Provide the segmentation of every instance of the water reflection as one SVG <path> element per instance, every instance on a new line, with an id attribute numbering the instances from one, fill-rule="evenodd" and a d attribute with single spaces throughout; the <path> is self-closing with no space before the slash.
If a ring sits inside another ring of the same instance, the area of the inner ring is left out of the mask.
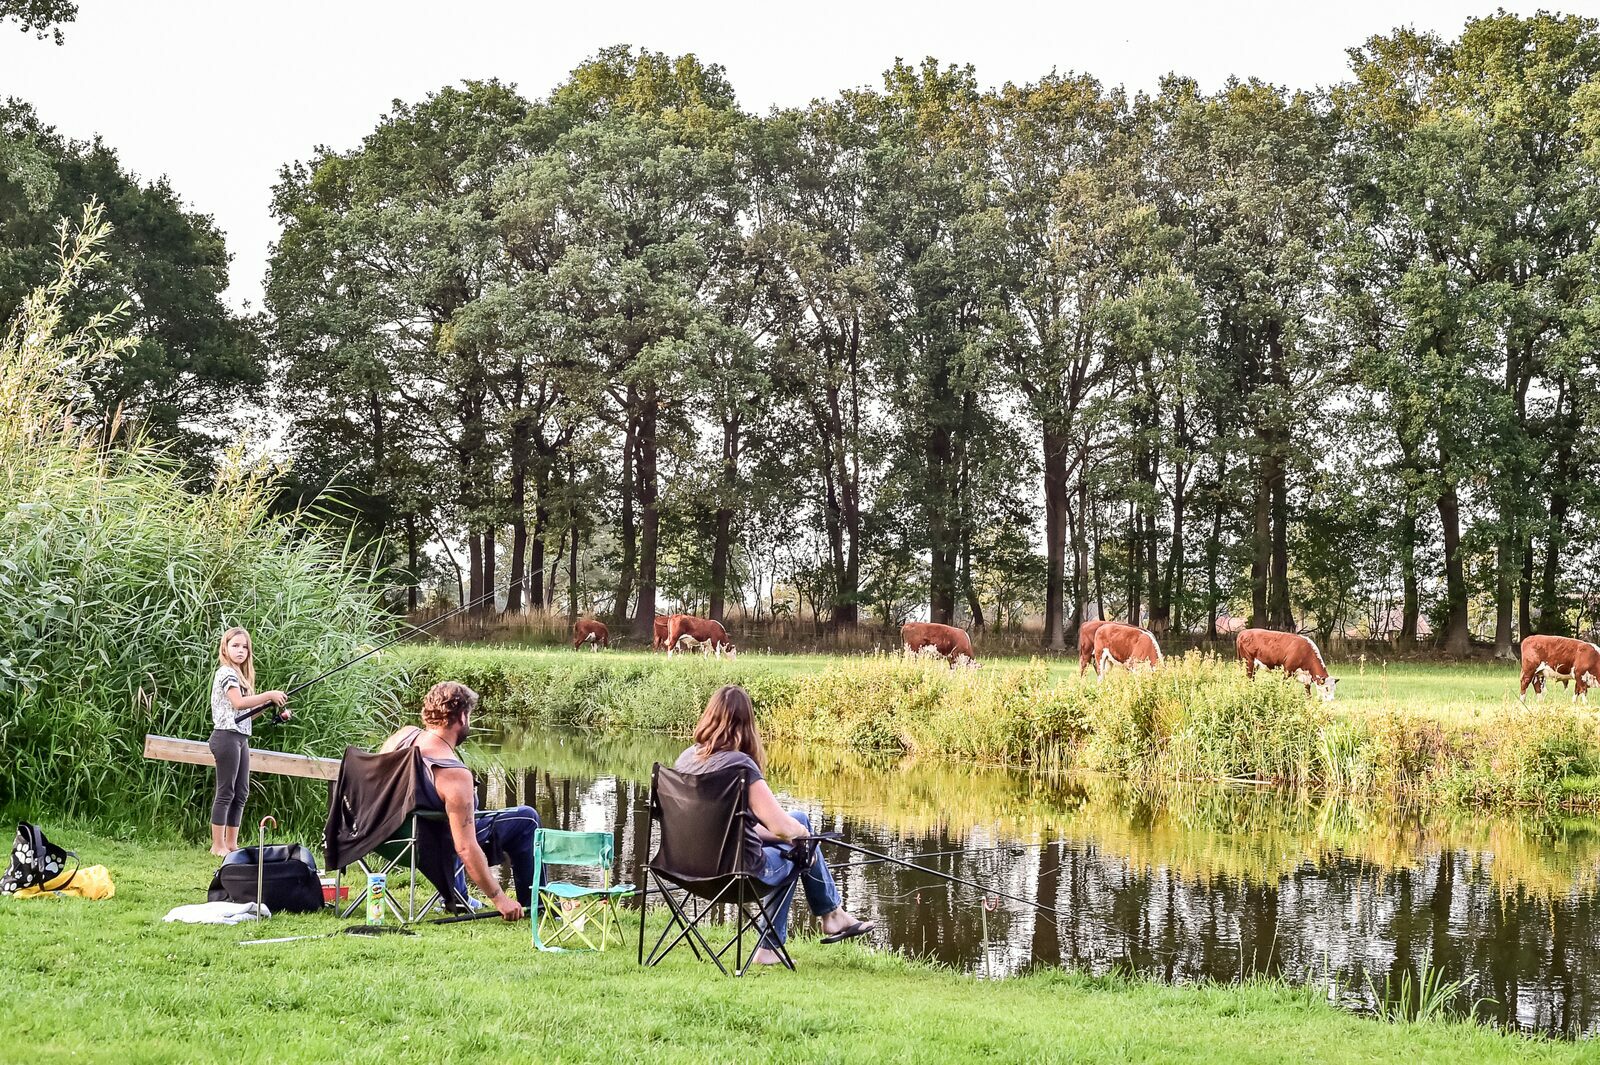
<path id="1" fill-rule="evenodd" d="M 1201 787 L 1149 790 L 1102 778 L 1047 778 L 930 760 L 867 759 L 836 751 L 804 751 L 770 747 L 769 779 L 784 801 L 850 841 L 937 868 L 1055 908 L 1056 917 L 1002 900 L 986 922 L 979 894 L 922 874 L 835 851 L 836 878 L 850 910 L 878 921 L 880 944 L 976 972 L 1012 973 L 1034 965 L 1073 965 L 1098 973 L 1121 968 L 1181 982 L 1235 980 L 1265 974 L 1322 987 L 1347 1007 L 1370 1007 L 1373 984 L 1433 965 L 1448 979 L 1468 981 L 1462 997 L 1488 1019 L 1555 1034 L 1588 1034 L 1600 1027 L 1599 820 L 1437 816 L 1359 807 L 1340 800 L 1259 789 Z M 530 802 L 550 827 L 618 832 L 618 875 L 640 884 L 650 845 L 646 800 L 650 765 L 674 760 L 684 741 L 655 735 L 597 736 L 541 729 L 505 733 L 481 762 L 486 803 Z"/>

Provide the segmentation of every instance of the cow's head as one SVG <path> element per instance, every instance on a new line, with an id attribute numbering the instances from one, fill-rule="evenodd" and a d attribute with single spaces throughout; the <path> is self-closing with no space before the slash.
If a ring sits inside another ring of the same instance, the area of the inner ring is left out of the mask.
<path id="1" fill-rule="evenodd" d="M 726 653 L 729 659 L 732 660 L 736 657 L 737 651 L 736 644 L 730 639 L 726 639 L 721 644 L 722 648 Z"/>
<path id="2" fill-rule="evenodd" d="M 964 653 L 959 653 L 951 663 L 953 668 L 961 668 L 975 670 L 982 668 L 981 663 L 970 657 Z"/>
<path id="3" fill-rule="evenodd" d="M 1339 678 L 1328 676 L 1317 685 L 1321 691 L 1323 700 L 1327 702 L 1333 702 L 1335 695 L 1335 689 Z"/>

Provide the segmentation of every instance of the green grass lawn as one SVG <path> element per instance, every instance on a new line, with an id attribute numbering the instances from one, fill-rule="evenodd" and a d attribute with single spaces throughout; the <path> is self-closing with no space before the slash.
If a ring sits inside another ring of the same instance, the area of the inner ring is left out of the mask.
<path id="1" fill-rule="evenodd" d="M 1455 726 L 1470 726 L 1516 703 L 1520 671 L 1516 663 L 1461 662 L 1451 663 L 1384 662 L 1373 657 L 1365 661 L 1335 661 L 1330 669 L 1339 680 L 1334 711 L 1355 715 L 1394 710 L 1404 715 L 1432 718 Z M 443 647 L 425 645 L 407 648 L 402 655 L 475 664 L 496 662 L 526 667 L 571 662 L 576 655 L 592 655 L 596 652 L 556 648 L 468 645 Z M 821 654 L 769 654 L 751 650 L 738 655 L 739 664 L 786 675 L 820 671 L 842 656 Z M 636 650 L 607 650 L 598 654 L 616 662 L 645 664 L 662 660 L 662 654 Z M 1077 680 L 1078 666 L 1075 658 L 1050 660 L 1050 675 L 1061 680 Z M 986 668 L 1003 670 L 1028 664 L 1028 658 L 996 658 L 984 660 Z M 1569 703 L 1570 688 L 1552 685 L 1548 701 Z M 1085 683 L 1093 683 L 1093 672 L 1086 675 Z"/>
<path id="2" fill-rule="evenodd" d="M 799 972 L 765 971 L 735 982 L 681 952 L 651 971 L 638 968 L 631 945 L 602 956 L 538 954 L 530 945 L 528 927 L 489 921 L 424 929 L 417 937 L 355 937 L 241 948 L 243 939 L 329 930 L 340 924 L 325 916 L 285 916 L 260 927 L 189 927 L 159 922 L 170 906 L 201 900 L 215 861 L 195 846 L 132 843 L 73 828 L 51 833 L 90 862 L 109 865 L 118 886 L 112 901 L 0 899 L 0 934 L 6 971 L 0 1003 L 0 1062 L 115 1061 L 839 1061 L 1548 1062 L 1594 1060 L 1592 1047 L 1508 1035 L 1461 1023 L 1387 1024 L 1336 1010 L 1311 993 L 1274 986 L 1180 988 L 1052 971 L 990 983 L 851 945 L 828 947 L 804 937 L 794 945 Z"/>

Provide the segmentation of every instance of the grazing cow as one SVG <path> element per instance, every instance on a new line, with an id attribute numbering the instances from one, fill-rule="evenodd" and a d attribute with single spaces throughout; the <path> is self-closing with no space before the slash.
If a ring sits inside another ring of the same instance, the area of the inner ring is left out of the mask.
<path id="1" fill-rule="evenodd" d="M 901 634 L 907 656 L 927 655 L 944 659 L 952 665 L 968 665 L 978 668 L 969 635 L 961 628 L 937 623 L 909 622 L 902 626 Z"/>
<path id="2" fill-rule="evenodd" d="M 575 651 L 585 644 L 591 644 L 596 653 L 600 647 L 609 647 L 609 634 L 607 626 L 597 620 L 581 619 L 574 625 L 573 636 L 573 644 Z"/>
<path id="3" fill-rule="evenodd" d="M 1090 664 L 1095 661 L 1094 642 L 1094 633 L 1107 622 L 1103 620 L 1093 620 L 1084 622 L 1080 626 L 1078 636 L 1080 659 L 1080 678 Z"/>
<path id="4" fill-rule="evenodd" d="M 708 654 L 714 653 L 719 659 L 725 650 L 731 660 L 736 656 L 736 646 L 719 622 L 684 614 L 676 614 L 668 619 L 667 631 L 665 639 L 668 657 L 687 645 L 688 649 L 699 649 Z"/>
<path id="5" fill-rule="evenodd" d="M 1101 679 L 1113 663 L 1129 668 L 1139 662 L 1147 663 L 1154 669 L 1162 664 L 1162 653 L 1154 634 L 1137 626 L 1107 621 L 1097 626 L 1092 635 L 1092 652 L 1096 667 L 1097 679 Z"/>
<path id="6" fill-rule="evenodd" d="M 1574 682 L 1573 701 L 1580 699 L 1587 703 L 1587 688 L 1600 685 L 1600 646 L 1586 641 L 1551 635 L 1536 635 L 1523 639 L 1521 647 L 1522 667 L 1519 700 L 1525 700 L 1527 688 L 1532 684 L 1536 693 L 1544 695 L 1547 678 Z"/>
<path id="7" fill-rule="evenodd" d="M 1301 681 L 1309 692 L 1315 687 L 1320 688 L 1324 700 L 1332 702 L 1338 678 L 1330 677 L 1320 651 L 1312 640 L 1300 634 L 1256 628 L 1240 630 L 1236 642 L 1236 655 L 1244 663 L 1247 676 L 1252 678 L 1257 668 L 1279 669 Z"/>

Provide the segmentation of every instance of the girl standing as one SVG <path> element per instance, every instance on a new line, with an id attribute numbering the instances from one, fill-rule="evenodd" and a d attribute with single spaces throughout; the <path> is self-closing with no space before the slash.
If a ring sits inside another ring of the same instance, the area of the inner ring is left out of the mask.
<path id="1" fill-rule="evenodd" d="M 253 695 L 255 676 L 251 639 L 245 628 L 233 627 L 223 633 L 219 648 L 219 666 L 214 675 L 211 693 L 213 728 L 208 745 L 215 761 L 217 776 L 211 815 L 212 855 L 225 855 L 238 848 L 237 837 L 249 788 L 249 740 L 253 720 L 236 721 L 239 714 L 267 705 L 285 706 L 287 693 L 275 690 Z M 293 715 L 286 709 L 269 720 L 286 721 Z"/>

